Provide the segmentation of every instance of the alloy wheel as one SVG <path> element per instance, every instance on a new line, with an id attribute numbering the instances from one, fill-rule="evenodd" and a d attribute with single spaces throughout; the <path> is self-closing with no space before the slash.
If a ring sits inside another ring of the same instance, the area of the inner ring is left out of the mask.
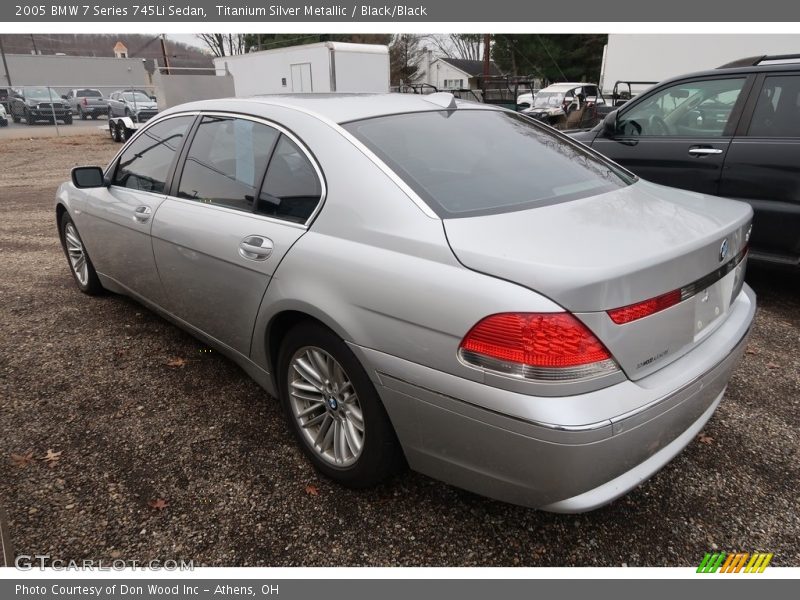
<path id="1" fill-rule="evenodd" d="M 65 243 L 70 264 L 77 279 L 82 286 L 86 286 L 89 278 L 87 257 L 77 231 L 72 223 L 67 223 L 65 227 Z"/>
<path id="2" fill-rule="evenodd" d="M 364 418 L 358 396 L 351 380 L 338 361 L 326 351 L 314 346 L 306 346 L 296 351 L 289 364 L 288 384 L 289 402 L 293 416 L 306 443 L 323 460 L 334 467 L 345 468 L 355 464 L 363 450 L 365 433 Z"/>

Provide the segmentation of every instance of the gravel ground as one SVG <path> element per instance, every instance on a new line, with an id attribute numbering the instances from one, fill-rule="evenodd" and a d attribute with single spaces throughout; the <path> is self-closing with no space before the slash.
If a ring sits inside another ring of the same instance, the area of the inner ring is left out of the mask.
<path id="1" fill-rule="evenodd" d="M 727 397 L 701 436 L 652 480 L 608 507 L 578 516 L 548 514 L 487 500 L 408 471 L 377 489 L 357 492 L 340 488 L 319 477 L 300 454 L 281 417 L 278 405 L 229 361 L 205 349 L 199 342 L 128 299 L 118 296 L 87 298 L 75 288 L 59 245 L 51 206 L 54 188 L 75 164 L 104 164 L 119 147 L 100 137 L 7 140 L 0 149 L 0 455 L 0 503 L 8 513 L 10 534 L 17 554 L 47 554 L 64 559 L 193 559 L 196 564 L 224 566 L 410 565 L 663 566 L 696 565 L 708 549 L 774 552 L 773 565 L 800 565 L 800 529 L 798 440 L 800 384 L 800 279 L 776 273 L 749 273 L 761 303 L 747 354 L 732 378 Z"/>

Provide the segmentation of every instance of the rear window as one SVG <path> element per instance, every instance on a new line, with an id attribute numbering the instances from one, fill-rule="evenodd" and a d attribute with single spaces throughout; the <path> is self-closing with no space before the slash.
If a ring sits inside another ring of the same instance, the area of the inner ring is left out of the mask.
<path id="1" fill-rule="evenodd" d="M 88 97 L 99 98 L 103 96 L 99 90 L 88 89 L 77 90 L 76 97 Z"/>
<path id="2" fill-rule="evenodd" d="M 375 153 L 411 187 L 442 218 L 464 217 L 513 211 L 601 194 L 630 185 L 636 178 L 612 163 L 597 158 L 578 145 L 517 114 L 498 111 L 468 110 L 436 111 L 402 114 L 345 123 L 344 127 Z"/>

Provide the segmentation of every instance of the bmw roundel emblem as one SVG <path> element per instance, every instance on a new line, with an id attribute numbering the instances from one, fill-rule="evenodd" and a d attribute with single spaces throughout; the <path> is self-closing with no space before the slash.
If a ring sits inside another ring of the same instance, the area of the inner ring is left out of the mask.
<path id="1" fill-rule="evenodd" d="M 720 247 L 719 254 L 719 258 L 720 262 L 724 261 L 728 254 L 729 248 L 728 240 L 726 237 L 722 242 Z"/>

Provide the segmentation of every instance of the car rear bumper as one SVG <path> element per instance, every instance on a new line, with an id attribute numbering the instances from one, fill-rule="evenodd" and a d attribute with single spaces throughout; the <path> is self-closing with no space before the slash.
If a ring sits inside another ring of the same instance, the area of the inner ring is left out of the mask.
<path id="1" fill-rule="evenodd" d="M 571 397 L 536 398 L 470 381 L 372 350 L 351 345 L 370 373 L 392 421 L 411 468 L 446 482 L 495 499 L 556 512 L 584 512 L 611 502 L 655 474 L 695 437 L 719 405 L 729 379 L 743 353 L 755 311 L 755 294 L 745 285 L 724 324 L 692 351 L 657 372 L 636 382 L 628 381 L 593 392 Z M 560 412 L 564 416 L 557 420 L 552 417 Z"/>

